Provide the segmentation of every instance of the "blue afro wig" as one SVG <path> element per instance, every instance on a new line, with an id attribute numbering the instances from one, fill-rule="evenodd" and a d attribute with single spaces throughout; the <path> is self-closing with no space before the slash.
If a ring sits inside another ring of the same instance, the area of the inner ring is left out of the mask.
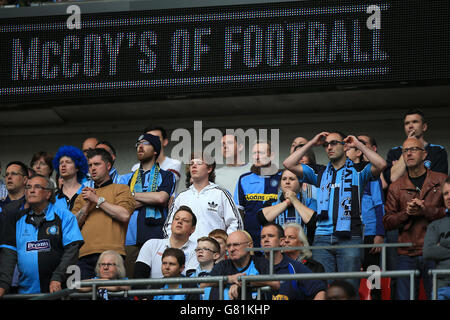
<path id="1" fill-rule="evenodd" d="M 75 165 L 78 170 L 77 175 L 77 179 L 80 184 L 88 172 L 88 165 L 87 160 L 85 156 L 81 150 L 73 146 L 69 146 L 65 145 L 65 146 L 60 147 L 55 156 L 53 160 L 53 166 L 58 175 L 59 173 L 59 163 L 61 158 L 65 156 L 71 158 Z"/>

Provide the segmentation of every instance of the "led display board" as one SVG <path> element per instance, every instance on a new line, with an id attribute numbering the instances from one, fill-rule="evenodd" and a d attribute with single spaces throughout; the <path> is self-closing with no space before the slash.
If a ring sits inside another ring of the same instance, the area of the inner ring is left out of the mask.
<path id="1" fill-rule="evenodd" d="M 0 19 L 0 103 L 17 103 L 75 99 L 159 98 L 173 95 L 230 94 L 243 92 L 260 93 L 281 90 L 311 90 L 349 86 L 394 85 L 400 83 L 446 81 L 450 75 L 449 1 L 377 1 L 305 1 L 120 12 L 85 13 L 81 10 L 79 29 L 74 28 L 72 15 L 38 16 Z"/>

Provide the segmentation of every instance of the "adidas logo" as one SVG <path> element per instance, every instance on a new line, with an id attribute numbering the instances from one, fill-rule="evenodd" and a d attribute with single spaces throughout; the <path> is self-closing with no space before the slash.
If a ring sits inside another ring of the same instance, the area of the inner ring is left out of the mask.
<path id="1" fill-rule="evenodd" d="M 210 202 L 208 202 L 209 207 L 213 209 L 217 208 L 218 204 L 214 203 L 214 201 Z"/>

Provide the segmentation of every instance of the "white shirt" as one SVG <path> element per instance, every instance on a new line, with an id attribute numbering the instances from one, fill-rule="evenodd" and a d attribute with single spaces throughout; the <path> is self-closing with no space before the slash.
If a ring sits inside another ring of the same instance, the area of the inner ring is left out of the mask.
<path id="1" fill-rule="evenodd" d="M 215 169 L 215 183 L 227 190 L 233 195 L 235 190 L 236 185 L 240 176 L 245 173 L 249 172 L 252 164 L 245 164 L 240 166 L 235 167 L 229 166 L 225 166 Z"/>
<path id="2" fill-rule="evenodd" d="M 145 242 L 141 249 L 137 258 L 136 262 L 141 262 L 147 264 L 151 269 L 151 278 L 164 278 L 161 270 L 162 262 L 162 256 L 166 248 L 170 248 L 170 238 L 165 239 L 151 239 Z M 185 263 L 185 267 L 182 273 L 184 276 L 187 270 L 197 269 L 199 265 L 198 263 L 196 254 L 194 250 L 197 246 L 197 243 L 189 240 L 180 248 L 184 253 L 186 258 Z"/>
<path id="3" fill-rule="evenodd" d="M 196 216 L 197 222 L 195 232 L 190 236 L 190 240 L 196 242 L 198 238 L 208 235 L 213 229 L 220 229 L 224 230 L 229 234 L 234 231 L 243 229 L 243 223 L 239 212 L 230 193 L 216 184 L 210 182 L 210 184 L 198 192 L 192 184 L 189 189 L 180 193 L 175 199 L 169 213 L 163 228 L 164 234 L 168 236 L 171 234 L 171 224 L 175 213 L 180 206 L 184 205 L 190 207 Z"/>

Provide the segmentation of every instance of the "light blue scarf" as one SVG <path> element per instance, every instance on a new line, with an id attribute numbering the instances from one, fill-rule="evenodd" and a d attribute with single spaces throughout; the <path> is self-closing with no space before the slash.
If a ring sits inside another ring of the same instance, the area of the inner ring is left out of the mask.
<path id="1" fill-rule="evenodd" d="M 282 226 L 287 223 L 286 221 L 290 222 L 294 222 L 291 220 L 294 218 L 288 218 L 288 216 L 289 208 L 284 211 L 278 215 L 275 221 L 278 224 Z M 292 208 L 295 212 L 295 223 L 296 223 L 303 226 L 304 224 L 302 220 L 301 216 L 295 208 L 293 205 Z M 281 203 L 285 200 L 284 197 L 283 193 L 280 188 L 280 190 L 278 194 L 278 199 L 277 203 Z M 297 197 L 299 201 L 303 203 L 302 198 L 300 193 L 297 193 Z"/>
<path id="2" fill-rule="evenodd" d="M 158 163 L 155 163 L 152 168 L 150 174 L 149 180 L 152 184 L 144 188 L 142 181 L 142 177 L 145 175 L 141 166 L 139 168 L 133 175 L 130 186 L 130 190 L 136 192 L 156 192 L 158 185 L 158 180 L 160 168 Z M 145 222 L 151 225 L 155 223 L 159 220 L 162 219 L 162 215 L 160 211 L 157 207 L 151 206 L 140 207 L 139 211 L 145 210 Z"/>
<path id="3" fill-rule="evenodd" d="M 350 231 L 351 223 L 352 190 L 354 186 L 353 181 L 353 172 L 351 168 L 353 164 L 352 160 L 347 159 L 344 166 L 341 170 L 335 171 L 330 162 L 322 176 L 320 184 L 320 191 L 318 194 L 317 210 L 318 214 L 318 221 L 329 220 L 329 206 L 331 202 L 333 205 L 333 210 L 337 207 L 337 212 L 332 212 L 333 225 L 335 222 L 335 231 Z M 334 171 L 336 174 L 335 183 L 332 184 Z"/>

